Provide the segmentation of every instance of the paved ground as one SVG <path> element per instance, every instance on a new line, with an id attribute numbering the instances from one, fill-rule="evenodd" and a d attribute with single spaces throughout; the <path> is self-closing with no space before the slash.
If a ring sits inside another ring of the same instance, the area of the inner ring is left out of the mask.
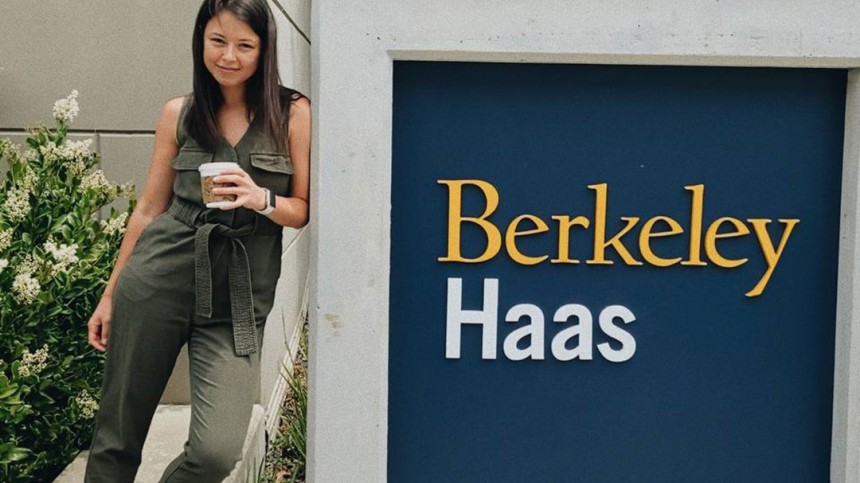
<path id="1" fill-rule="evenodd" d="M 187 437 L 190 420 L 190 405 L 160 405 L 156 410 L 142 454 L 142 462 L 134 483 L 157 483 L 164 469 L 182 450 Z M 266 451 L 265 436 L 265 412 L 261 405 L 255 405 L 243 449 L 244 460 L 239 461 L 230 476 L 223 483 L 233 483 L 247 481 L 256 481 L 255 476 L 264 461 Z M 88 451 L 83 451 L 53 483 L 82 483 L 84 475 Z"/>
<path id="2" fill-rule="evenodd" d="M 143 450 L 141 466 L 136 479 L 136 483 L 157 483 L 163 470 L 170 461 L 183 450 L 183 445 L 187 438 L 187 431 L 190 421 L 190 406 L 184 405 L 160 405 L 157 409 Z M 88 451 L 84 451 L 76 459 L 55 481 L 55 483 L 82 483 Z"/>

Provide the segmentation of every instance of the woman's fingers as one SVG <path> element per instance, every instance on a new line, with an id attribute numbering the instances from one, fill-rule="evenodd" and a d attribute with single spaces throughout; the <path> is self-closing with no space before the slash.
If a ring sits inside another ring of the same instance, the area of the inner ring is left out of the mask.
<path id="1" fill-rule="evenodd" d="M 101 337 L 100 341 L 103 346 L 106 347 L 108 343 L 109 336 L 111 325 L 110 320 L 106 318 L 102 319 L 101 333 Z"/>
<path id="2" fill-rule="evenodd" d="M 102 298 L 93 313 L 87 324 L 88 328 L 88 341 L 93 347 L 100 351 L 105 351 L 107 346 L 110 328 L 110 323 L 111 305 L 110 298 Z"/>
<path id="3" fill-rule="evenodd" d="M 102 352 L 106 350 L 106 344 L 102 343 L 103 323 L 98 315 L 93 315 L 88 323 L 88 341 L 94 348 Z"/>
<path id="4" fill-rule="evenodd" d="M 226 169 L 228 170 L 221 171 L 220 175 L 232 175 L 247 176 L 247 172 L 241 169 Z"/>
<path id="5" fill-rule="evenodd" d="M 245 180 L 242 176 L 236 175 L 226 175 L 222 174 L 212 179 L 215 183 L 223 185 L 228 184 L 236 184 L 234 185 L 244 184 Z"/>
<path id="6" fill-rule="evenodd" d="M 246 185 L 253 182 L 250 177 L 243 172 L 227 171 L 218 176 L 213 179 L 214 182 L 220 184 L 227 184 Z"/>
<path id="7" fill-rule="evenodd" d="M 212 188 L 212 194 L 222 196 L 226 195 L 233 196 L 234 200 L 220 207 L 221 210 L 226 211 L 233 210 L 240 207 L 245 207 L 252 208 L 259 204 L 255 198 L 259 193 L 259 187 L 249 175 L 244 171 L 240 170 L 227 170 L 212 180 L 219 185 Z"/>
<path id="8" fill-rule="evenodd" d="M 212 189 L 212 194 L 217 195 L 238 195 L 246 193 L 248 189 L 244 187 L 228 186 L 223 187 L 216 187 Z"/>
<path id="9" fill-rule="evenodd" d="M 214 195 L 229 195 L 233 196 L 233 200 L 221 206 L 220 209 L 226 211 L 235 209 L 244 205 L 248 197 L 246 188 L 228 187 L 224 187 L 222 188 L 213 188 L 212 193 Z"/>

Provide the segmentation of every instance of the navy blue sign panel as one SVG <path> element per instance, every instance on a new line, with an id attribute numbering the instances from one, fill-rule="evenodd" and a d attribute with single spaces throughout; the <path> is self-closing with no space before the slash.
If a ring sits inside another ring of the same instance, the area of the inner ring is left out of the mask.
<path id="1" fill-rule="evenodd" d="M 395 62 L 390 303 L 388 482 L 398 483 L 445 482 L 726 483 L 809 483 L 829 481 L 839 209 L 846 80 L 845 70 Z"/>

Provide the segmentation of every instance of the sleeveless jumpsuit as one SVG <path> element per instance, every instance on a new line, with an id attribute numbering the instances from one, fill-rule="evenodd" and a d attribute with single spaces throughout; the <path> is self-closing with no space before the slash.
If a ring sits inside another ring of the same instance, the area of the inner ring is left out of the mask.
<path id="1" fill-rule="evenodd" d="M 265 135 L 257 115 L 235 147 L 220 137 L 214 153 L 205 151 L 187 133 L 183 124 L 192 98 L 189 94 L 184 101 L 177 128 L 179 153 L 171 162 L 176 174 L 170 208 L 151 222 L 140 236 L 117 281 L 112 297 L 112 315 L 101 401 L 85 477 L 86 482 L 133 482 L 141 460 L 141 451 L 156 408 L 183 344 L 188 343 L 191 391 L 191 422 L 184 450 L 166 469 L 160 482 L 216 482 L 227 476 L 239 458 L 254 404 L 259 402 L 260 384 L 259 356 L 264 324 L 273 304 L 275 288 L 279 276 L 283 227 L 250 209 L 240 208 L 234 210 L 206 209 L 202 201 L 199 165 L 209 162 L 236 162 L 260 185 L 280 196 L 287 196 L 292 166 L 288 154 Z M 281 88 L 285 103 L 291 103 L 286 88 Z"/>

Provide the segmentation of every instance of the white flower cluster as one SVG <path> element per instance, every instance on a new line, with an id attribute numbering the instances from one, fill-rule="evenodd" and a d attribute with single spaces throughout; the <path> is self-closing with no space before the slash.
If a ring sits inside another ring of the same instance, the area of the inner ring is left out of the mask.
<path id="1" fill-rule="evenodd" d="M 36 150 L 32 149 L 26 149 L 21 156 L 21 160 L 26 163 L 30 163 L 37 160 L 39 154 Z"/>
<path id="2" fill-rule="evenodd" d="M 27 348 L 23 353 L 21 363 L 18 368 L 18 372 L 20 376 L 25 377 L 39 373 L 46 367 L 46 363 L 48 356 L 48 345 L 46 343 L 42 348 L 31 354 Z"/>
<path id="3" fill-rule="evenodd" d="M 101 194 L 106 194 L 110 197 L 115 197 L 117 193 L 117 187 L 106 178 L 102 170 L 98 169 L 88 174 L 81 179 L 80 190 L 83 192 L 92 189 Z"/>
<path id="4" fill-rule="evenodd" d="M 8 229 L 0 231 L 0 252 L 2 252 L 8 248 L 11 244 L 12 239 L 13 235 L 13 229 Z"/>
<path id="5" fill-rule="evenodd" d="M 15 300 L 22 304 L 28 304 L 34 301 L 41 291 L 41 286 L 36 277 L 36 273 L 41 267 L 43 262 L 29 253 L 25 258 L 18 263 L 17 268 L 17 272 L 12 285 Z"/>
<path id="6" fill-rule="evenodd" d="M 78 95 L 78 90 L 73 90 L 70 95 L 64 99 L 57 100 L 53 107 L 53 116 L 58 121 L 66 123 L 70 123 L 79 113 L 79 107 L 76 98 Z"/>
<path id="7" fill-rule="evenodd" d="M 55 163 L 59 161 L 64 161 L 69 163 L 68 170 L 75 176 L 81 176 L 86 169 L 86 160 L 91 156 L 90 147 L 93 141 L 91 138 L 79 141 L 67 141 L 61 147 L 52 142 L 48 142 L 46 145 L 38 147 L 44 159 L 46 164 Z"/>
<path id="8" fill-rule="evenodd" d="M 27 149 L 23 152 L 17 144 L 13 143 L 7 138 L 0 140 L 0 157 L 4 157 L 12 164 L 27 163 L 37 158 L 38 155 L 36 151 L 32 149 Z"/>
<path id="9" fill-rule="evenodd" d="M 31 207 L 29 198 L 31 194 L 27 191 L 22 189 L 12 189 L 7 192 L 7 197 L 4 204 L 4 210 L 11 221 L 16 222 L 20 221 L 27 216 L 30 211 Z"/>
<path id="10" fill-rule="evenodd" d="M 33 275 L 32 273 L 23 272 L 17 274 L 14 279 L 12 287 L 14 292 L 14 297 L 20 304 L 28 304 L 33 302 L 37 297 L 41 291 L 41 287 L 38 281 Z"/>
<path id="11" fill-rule="evenodd" d="M 56 263 L 53 265 L 52 269 L 54 276 L 58 273 L 67 271 L 69 267 L 79 261 L 76 251 L 79 245 L 75 244 L 70 245 L 62 244 L 58 246 L 53 239 L 49 239 L 43 246 L 44 250 L 50 254 Z"/>
<path id="12" fill-rule="evenodd" d="M 125 196 L 127 196 L 131 195 L 134 191 L 134 184 L 131 182 L 127 182 L 122 184 L 119 186 L 119 193 Z"/>
<path id="13" fill-rule="evenodd" d="M 41 267 L 43 263 L 40 259 L 35 257 L 31 254 L 27 254 L 24 259 L 19 262 L 17 268 L 17 273 L 21 273 L 32 274 L 36 273 Z"/>
<path id="14" fill-rule="evenodd" d="M 128 213 L 124 212 L 109 220 L 101 220 L 100 222 L 103 232 L 108 235 L 124 234 L 126 230 L 126 222 L 128 218 Z"/>
<path id="15" fill-rule="evenodd" d="M 38 175 L 32 168 L 26 168 L 23 176 L 19 184 L 21 190 L 31 193 L 36 192 L 36 186 L 38 182 Z"/>
<path id="16" fill-rule="evenodd" d="M 77 405 L 81 412 L 82 417 L 85 419 L 91 419 L 95 416 L 95 412 L 100 408 L 96 400 L 89 394 L 87 390 L 82 390 L 75 399 Z"/>
<path id="17" fill-rule="evenodd" d="M 3 270 L 8 267 L 9 263 L 7 259 L 0 259 L 0 272 L 1 274 Z"/>
<path id="18" fill-rule="evenodd" d="M 0 140 L 0 157 L 6 158 L 11 164 L 15 164 L 19 162 L 20 156 L 20 148 L 16 144 L 12 143 L 10 139 L 6 138 Z"/>

